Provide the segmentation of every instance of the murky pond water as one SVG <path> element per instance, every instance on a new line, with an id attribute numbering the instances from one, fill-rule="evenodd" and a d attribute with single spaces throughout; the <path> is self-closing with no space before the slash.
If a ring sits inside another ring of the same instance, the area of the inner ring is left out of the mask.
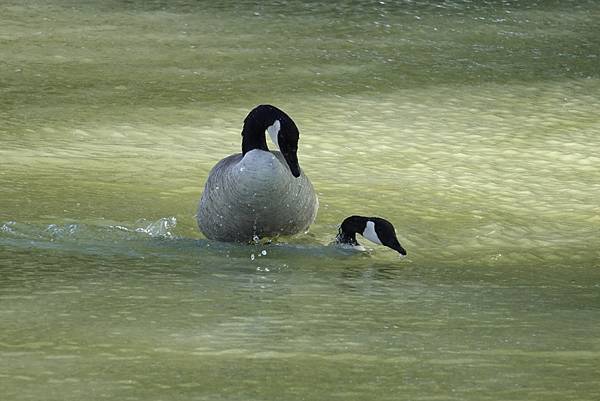
<path id="1" fill-rule="evenodd" d="M 480 2 L 459 1 L 247 2 L 88 1 L 0 2 L 0 390 L 3 400 L 331 400 L 596 400 L 600 398 L 600 85 L 600 3 L 594 1 Z M 258 103 L 273 103 L 292 115 L 301 131 L 299 161 L 319 194 L 321 208 L 311 232 L 272 243 L 242 246 L 208 241 L 197 231 L 194 214 L 208 171 L 220 158 L 240 151 L 240 127 L 247 112 Z M 382 216 L 393 222 L 409 255 L 401 261 L 392 250 L 378 247 L 363 255 L 329 246 L 343 217 L 353 214 Z"/>

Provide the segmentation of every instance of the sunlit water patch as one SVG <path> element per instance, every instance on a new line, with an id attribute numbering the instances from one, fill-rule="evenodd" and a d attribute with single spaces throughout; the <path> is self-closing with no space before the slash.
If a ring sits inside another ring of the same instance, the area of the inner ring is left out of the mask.
<path id="1" fill-rule="evenodd" d="M 305 2 L 69 1 L 31 1 L 0 4 L 0 390 L 2 400 L 161 399 L 236 400 L 398 400 L 599 400 L 598 326 L 600 306 L 600 162 L 598 1 L 477 2 L 457 1 Z M 247 112 L 258 103 L 273 103 L 289 113 L 301 129 L 299 161 L 320 196 L 320 212 L 308 233 L 251 244 L 224 244 L 206 240 L 197 230 L 194 213 L 209 169 L 221 158 L 240 151 L 240 127 Z M 358 253 L 330 245 L 343 218 L 352 214 L 383 216 L 393 223 L 409 256 L 401 261 L 393 251 L 362 241 L 369 251 Z"/>

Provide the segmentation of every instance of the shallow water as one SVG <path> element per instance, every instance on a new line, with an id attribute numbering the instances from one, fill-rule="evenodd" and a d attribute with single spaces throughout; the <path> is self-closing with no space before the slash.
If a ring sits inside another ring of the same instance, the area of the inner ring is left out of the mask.
<path id="1" fill-rule="evenodd" d="M 0 383 L 3 400 L 143 399 L 250 400 L 342 399 L 347 400 L 595 400 L 600 398 L 600 206 L 600 118 L 600 39 L 598 2 L 336 2 L 219 2 L 146 2 L 4 1 L 0 6 Z M 220 158 L 239 151 L 242 119 L 256 103 L 276 103 L 293 117 L 301 131 L 299 161 L 319 193 L 321 208 L 309 233 L 243 247 L 207 241 L 196 229 L 194 214 L 207 172 Z M 409 257 L 401 260 L 391 251 L 374 245 L 364 254 L 329 246 L 342 219 L 351 214 L 381 215 L 394 223 Z"/>

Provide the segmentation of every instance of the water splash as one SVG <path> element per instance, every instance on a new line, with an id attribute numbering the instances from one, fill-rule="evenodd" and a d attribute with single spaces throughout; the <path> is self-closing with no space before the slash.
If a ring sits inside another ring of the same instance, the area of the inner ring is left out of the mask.
<path id="1" fill-rule="evenodd" d="M 104 220 L 91 223 L 77 222 L 43 224 L 27 223 L 22 223 L 14 221 L 0 222 L 0 245 L 5 244 L 13 247 L 24 248 L 55 249 L 60 250 L 109 254 L 122 253 L 130 255 L 142 254 L 156 247 L 157 243 L 148 240 L 153 239 L 164 239 L 175 240 L 179 239 L 172 232 L 177 222 L 175 217 L 166 217 L 153 221 L 141 220 L 132 225 L 118 224 L 107 224 Z M 186 243 L 191 248 L 195 248 L 195 239 L 182 239 L 182 243 Z"/>
<path id="2" fill-rule="evenodd" d="M 80 230 L 80 225 L 73 223 L 67 224 L 62 226 L 55 224 L 51 224 L 47 226 L 46 231 L 51 237 L 52 240 L 70 236 L 77 234 Z"/>
<path id="3" fill-rule="evenodd" d="M 315 243 L 305 244 L 278 242 L 258 243 L 256 248 L 251 248 L 251 255 L 247 254 L 250 247 L 246 244 L 231 244 L 179 237 L 173 232 L 177 222 L 176 217 L 166 217 L 153 221 L 142 219 L 133 224 L 102 220 L 44 224 L 26 223 L 11 221 L 0 222 L 0 246 L 7 245 L 12 248 L 31 249 L 48 249 L 69 252 L 110 256 L 121 255 L 136 257 L 144 257 L 150 255 L 168 258 L 187 258 L 191 256 L 195 262 L 199 253 L 220 258 L 224 257 L 256 261 L 260 258 L 266 259 L 267 255 L 273 264 L 282 259 L 305 257 L 311 258 L 334 257 L 345 257 L 356 255 L 356 252 L 338 247 L 319 244 L 318 239 Z"/>
<path id="4" fill-rule="evenodd" d="M 150 223 L 143 227 L 136 228 L 135 231 L 139 233 L 143 233 L 147 234 L 152 237 L 159 237 L 172 238 L 174 237 L 171 231 L 176 225 L 177 221 L 175 217 L 166 217 Z"/>
<path id="5" fill-rule="evenodd" d="M 110 229 L 115 229 L 126 232 L 142 233 L 151 237 L 164 238 L 175 238 L 171 230 L 177 225 L 177 221 L 175 217 L 171 216 L 171 217 L 160 218 L 159 220 L 149 222 L 145 219 L 138 220 L 135 226 L 129 227 L 122 225 L 110 225 Z"/>
<path id="6" fill-rule="evenodd" d="M 0 226 L 0 232 L 10 233 L 14 233 L 14 225 L 17 223 L 13 221 L 10 221 L 5 223 Z"/>

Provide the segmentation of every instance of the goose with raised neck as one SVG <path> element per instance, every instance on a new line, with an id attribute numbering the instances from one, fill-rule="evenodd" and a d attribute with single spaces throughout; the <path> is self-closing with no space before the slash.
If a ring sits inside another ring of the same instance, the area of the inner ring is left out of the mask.
<path id="1" fill-rule="evenodd" d="M 318 200 L 312 184 L 300 167 L 297 154 L 298 150 L 299 131 L 293 120 L 283 110 L 271 105 L 259 105 L 250 111 L 244 121 L 242 132 L 242 153 L 233 154 L 219 161 L 210 172 L 204 188 L 198 208 L 197 219 L 199 227 L 207 238 L 221 241 L 236 242 L 248 242 L 258 238 L 297 234 L 306 231 L 315 218 L 318 210 Z M 273 143 L 280 151 L 270 151 L 267 145 L 266 133 L 268 133 Z"/>

